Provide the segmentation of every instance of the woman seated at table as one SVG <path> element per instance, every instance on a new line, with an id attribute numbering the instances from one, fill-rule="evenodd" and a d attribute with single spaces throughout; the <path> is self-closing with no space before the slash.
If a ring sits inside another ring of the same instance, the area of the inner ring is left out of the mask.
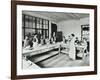
<path id="1" fill-rule="evenodd" d="M 62 43 L 66 43 L 66 39 L 64 35 L 63 37 L 63 39 Z"/>
<path id="2" fill-rule="evenodd" d="M 29 44 L 29 49 L 33 49 L 33 41 L 32 43 L 33 39 L 34 38 L 30 37 Z"/>
<path id="3" fill-rule="evenodd" d="M 38 45 L 38 40 L 37 35 L 34 35 L 32 42 L 33 44 L 33 48 L 37 47 Z"/>
<path id="4" fill-rule="evenodd" d="M 86 38 L 83 38 L 83 40 L 81 44 L 83 47 L 84 45 L 84 53 L 87 53 L 87 42 Z"/>
<path id="5" fill-rule="evenodd" d="M 25 40 L 23 42 L 23 48 L 27 47 L 29 44 L 29 40 L 28 36 L 25 36 Z"/>
<path id="6" fill-rule="evenodd" d="M 33 41 L 32 43 L 33 39 L 33 38 L 30 37 L 28 40 L 28 45 L 22 49 L 28 49 L 26 50 L 33 49 Z"/>
<path id="7" fill-rule="evenodd" d="M 50 42 L 49 38 L 46 38 L 45 40 L 46 44 L 50 44 Z"/>
<path id="8" fill-rule="evenodd" d="M 78 57 L 80 50 L 76 47 L 80 46 L 80 42 L 77 36 L 75 39 L 74 45 L 75 43 L 75 49 L 76 55 L 76 59 L 81 59 L 79 55 Z"/>
<path id="9" fill-rule="evenodd" d="M 34 35 L 34 37 L 31 36 L 28 40 L 27 42 L 27 46 L 26 47 L 26 42 L 27 36 L 26 38 L 24 42 L 25 42 L 24 45 L 25 45 L 24 49 L 34 49 L 37 45 L 38 47 L 38 42 L 37 35 Z"/>
<path id="10" fill-rule="evenodd" d="M 55 43 L 55 39 L 54 41 L 53 36 L 50 40 L 50 44 L 54 44 Z"/>
<path id="11" fill-rule="evenodd" d="M 77 36 L 75 40 L 75 45 L 79 45 L 80 43 L 79 39 L 78 38 Z"/>
<path id="12" fill-rule="evenodd" d="M 33 48 L 37 47 L 38 46 L 38 42 L 37 39 L 33 39 L 32 43 L 33 41 Z"/>
<path id="13" fill-rule="evenodd" d="M 35 42 L 38 43 L 38 40 L 37 35 L 34 35 L 33 40 L 37 41 Z"/>
<path id="14" fill-rule="evenodd" d="M 42 36 L 41 35 L 40 44 L 40 45 L 44 45 L 44 40 Z"/>

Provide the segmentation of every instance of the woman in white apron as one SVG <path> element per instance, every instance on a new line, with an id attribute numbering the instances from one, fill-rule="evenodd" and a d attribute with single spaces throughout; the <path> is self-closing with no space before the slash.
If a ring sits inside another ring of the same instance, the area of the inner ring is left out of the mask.
<path id="1" fill-rule="evenodd" d="M 25 36 L 25 38 L 23 48 L 25 48 L 29 45 L 29 41 L 28 36 Z"/>
<path id="2" fill-rule="evenodd" d="M 75 52 L 76 54 L 75 49 L 75 43 L 74 45 L 75 41 L 75 35 L 73 34 L 71 34 L 71 40 L 69 46 L 70 50 L 69 48 L 69 57 L 73 60 L 75 60 L 76 56 L 76 55 Z"/>

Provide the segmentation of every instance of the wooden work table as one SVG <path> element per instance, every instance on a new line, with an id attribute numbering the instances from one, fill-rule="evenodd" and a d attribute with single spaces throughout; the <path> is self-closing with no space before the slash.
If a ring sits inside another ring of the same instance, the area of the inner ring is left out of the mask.
<path id="1" fill-rule="evenodd" d="M 44 53 L 50 51 L 54 49 L 58 49 L 58 55 L 61 51 L 61 47 L 63 47 L 67 48 L 68 46 L 68 45 L 61 42 L 57 42 L 59 43 L 50 44 L 42 45 L 38 45 L 32 49 L 31 50 L 29 49 L 24 49 L 22 50 L 22 54 L 24 57 L 29 56 L 34 56 L 35 55 Z M 80 48 L 81 51 L 82 49 L 82 53 L 85 47 L 82 45 L 78 45 L 75 47 Z M 68 53 L 68 52 L 67 51 L 67 53 Z"/>
<path id="2" fill-rule="evenodd" d="M 54 50 L 52 49 L 56 49 L 60 47 L 61 43 L 54 43 L 56 44 L 52 44 L 42 45 L 38 45 L 34 48 L 31 50 L 27 49 L 23 49 L 22 54 L 22 55 L 27 56 L 31 56 L 35 55 L 49 51 Z"/>

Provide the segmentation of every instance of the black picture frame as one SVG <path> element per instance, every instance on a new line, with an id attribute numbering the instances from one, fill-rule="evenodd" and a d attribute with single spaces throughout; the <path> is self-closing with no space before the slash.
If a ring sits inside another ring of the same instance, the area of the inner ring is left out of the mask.
<path id="1" fill-rule="evenodd" d="M 25 1 L 14 1 L 12 0 L 11 3 L 11 78 L 12 80 L 21 79 L 37 78 L 53 77 L 69 76 L 73 76 L 86 75 L 96 75 L 97 73 L 97 6 L 95 5 L 88 5 L 72 4 L 57 3 L 41 2 Z M 93 9 L 94 11 L 94 44 L 95 42 L 94 47 L 94 71 L 77 72 L 64 73 L 60 73 L 44 74 L 39 74 L 23 75 L 17 75 L 17 16 L 16 18 L 17 14 L 17 5 L 25 5 L 29 6 L 27 5 L 36 6 L 45 6 L 54 7 L 69 8 L 73 8 L 88 9 Z"/>

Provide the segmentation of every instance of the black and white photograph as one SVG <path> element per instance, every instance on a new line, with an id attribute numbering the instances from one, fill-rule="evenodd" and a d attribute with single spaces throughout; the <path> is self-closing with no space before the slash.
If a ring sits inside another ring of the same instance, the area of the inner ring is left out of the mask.
<path id="1" fill-rule="evenodd" d="M 11 59 L 12 63 L 12 77 L 19 79 L 33 78 L 52 77 L 66 76 L 83 75 L 96 74 L 97 68 L 97 60 L 96 62 L 97 56 L 97 33 L 97 25 L 96 21 L 97 19 L 97 10 L 96 6 L 90 5 L 81 5 L 67 4 L 53 3 L 25 2 L 21 1 L 23 2 L 16 1 L 18 2 L 13 2 L 12 13 L 12 55 Z"/>
<path id="2" fill-rule="evenodd" d="M 67 67 L 74 67 L 85 66 L 89 66 L 90 64 L 90 26 L 90 15 L 87 13 L 80 13 L 56 12 L 52 12 L 34 11 L 27 11 L 23 10 L 22 13 L 22 69 L 26 69 L 43 68 L 48 68 Z"/>

